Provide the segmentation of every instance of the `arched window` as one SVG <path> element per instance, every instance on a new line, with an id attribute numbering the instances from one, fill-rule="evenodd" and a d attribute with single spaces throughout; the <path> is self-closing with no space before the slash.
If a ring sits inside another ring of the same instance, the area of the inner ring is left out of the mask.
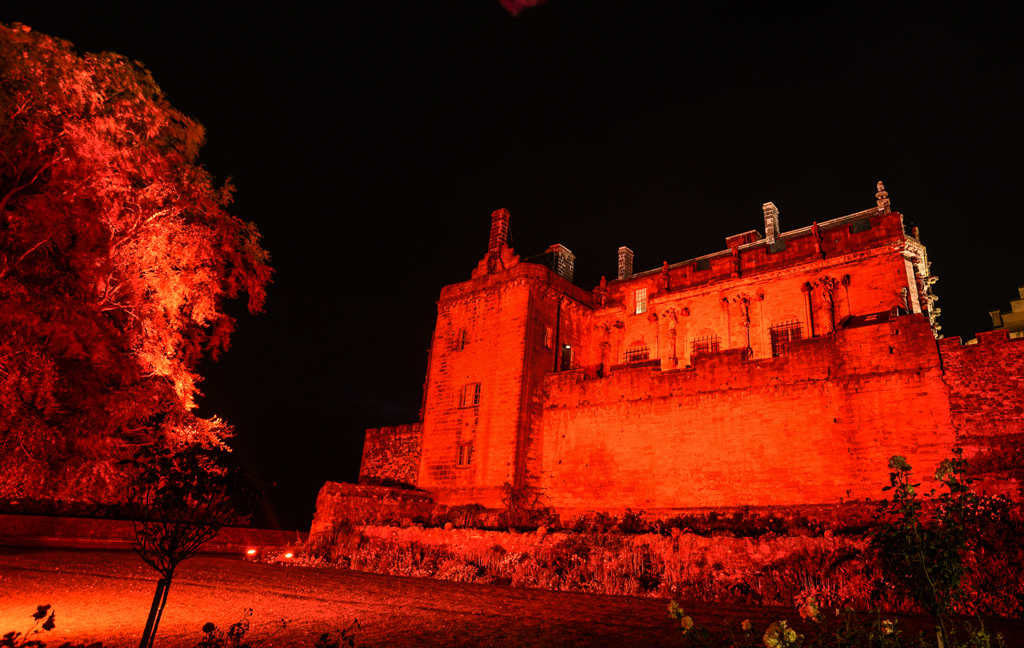
<path id="1" fill-rule="evenodd" d="M 702 354 L 719 353 L 721 344 L 720 338 L 715 332 L 710 329 L 704 329 L 698 333 L 691 343 L 691 356 Z"/>
<path id="2" fill-rule="evenodd" d="M 624 355 L 624 362 L 627 363 L 642 362 L 650 359 L 650 353 L 649 348 L 643 341 L 634 341 L 627 348 Z"/>
<path id="3" fill-rule="evenodd" d="M 802 322 L 795 318 L 790 318 L 776 323 L 770 326 L 769 331 L 771 340 L 772 352 L 773 357 L 778 357 L 787 355 L 786 350 L 786 342 L 802 339 Z"/>

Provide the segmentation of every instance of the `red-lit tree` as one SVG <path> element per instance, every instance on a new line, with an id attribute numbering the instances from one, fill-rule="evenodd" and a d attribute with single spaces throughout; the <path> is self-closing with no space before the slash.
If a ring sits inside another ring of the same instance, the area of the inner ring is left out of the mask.
<path id="1" fill-rule="evenodd" d="M 202 419 L 194 415 L 198 359 L 227 349 L 234 322 L 223 310 L 223 301 L 247 293 L 250 313 L 261 311 L 271 272 L 255 226 L 227 213 L 232 186 L 219 186 L 195 160 L 205 137 L 203 127 L 172 108 L 143 65 L 111 53 L 78 55 L 69 43 L 17 26 L 0 26 L 0 466 L 0 496 L 116 501 L 123 485 L 116 462 L 136 446 L 160 438 L 217 446 L 231 431 L 219 418 Z"/>
<path id="2" fill-rule="evenodd" d="M 214 451 L 196 444 L 184 444 L 176 448 L 161 443 L 141 447 L 133 459 L 122 462 L 128 469 L 130 477 L 127 498 L 135 533 L 133 547 L 140 557 L 161 575 L 139 648 L 151 648 L 157 631 L 175 571 L 180 563 L 196 554 L 203 545 L 214 538 L 226 524 L 242 520 L 261 495 L 240 469 L 227 469 L 219 464 Z"/>

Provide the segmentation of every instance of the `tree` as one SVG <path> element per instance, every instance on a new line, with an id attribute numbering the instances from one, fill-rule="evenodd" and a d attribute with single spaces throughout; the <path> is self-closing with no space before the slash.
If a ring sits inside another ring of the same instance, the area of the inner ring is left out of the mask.
<path id="1" fill-rule="evenodd" d="M 133 459 L 122 462 L 130 467 L 131 477 L 127 500 L 135 534 L 134 549 L 144 561 L 161 575 L 139 648 L 151 648 L 168 595 L 175 570 L 182 561 L 192 556 L 227 524 L 240 520 L 240 514 L 248 512 L 260 495 L 240 469 L 227 469 L 218 463 L 213 450 L 197 444 L 190 444 L 176 448 L 163 444 L 140 447 Z"/>
<path id="2" fill-rule="evenodd" d="M 949 617 L 964 600 L 963 580 L 971 562 L 973 526 L 978 499 L 969 488 L 973 480 L 967 477 L 967 463 L 960 448 L 954 448 L 955 456 L 941 462 L 934 477 L 942 490 L 933 488 L 922 498 L 916 493 L 920 483 L 910 484 L 912 469 L 903 456 L 895 455 L 889 460 L 890 484 L 882 490 L 892 491 L 892 500 L 883 499 L 878 503 L 877 526 L 873 532 L 872 545 L 887 576 L 904 587 L 939 624 L 936 631 L 940 647 L 949 645 Z"/>
<path id="3" fill-rule="evenodd" d="M 0 496 L 116 501 L 124 482 L 116 463 L 136 446 L 162 438 L 220 447 L 231 429 L 217 417 L 206 419 L 195 416 L 198 376 L 194 370 L 203 354 L 215 356 L 227 349 L 235 321 L 223 311 L 224 301 L 247 293 L 250 313 L 261 311 L 272 270 L 255 226 L 227 213 L 233 189 L 228 182 L 218 187 L 196 159 L 205 137 L 203 127 L 171 107 L 145 66 L 112 53 L 76 55 L 71 44 L 17 25 L 0 27 L 0 466 Z"/>

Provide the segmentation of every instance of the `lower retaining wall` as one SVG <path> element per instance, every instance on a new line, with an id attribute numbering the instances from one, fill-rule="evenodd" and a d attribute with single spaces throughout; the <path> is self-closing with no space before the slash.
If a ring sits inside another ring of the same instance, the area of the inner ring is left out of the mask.
<path id="1" fill-rule="evenodd" d="M 27 547 L 53 547 L 83 549 L 130 549 L 134 538 L 134 529 L 131 521 L 81 518 L 17 515 L 0 515 L 0 545 Z M 308 534 L 299 532 L 233 527 L 224 527 L 220 533 L 200 549 L 200 553 L 240 554 L 250 549 L 265 550 L 305 542 Z"/>
<path id="2" fill-rule="evenodd" d="M 309 535 L 312 544 L 331 538 L 336 527 L 341 522 L 357 525 L 406 519 L 429 518 L 439 508 L 424 491 L 417 490 L 333 482 L 326 482 L 318 495 L 314 517 Z"/>

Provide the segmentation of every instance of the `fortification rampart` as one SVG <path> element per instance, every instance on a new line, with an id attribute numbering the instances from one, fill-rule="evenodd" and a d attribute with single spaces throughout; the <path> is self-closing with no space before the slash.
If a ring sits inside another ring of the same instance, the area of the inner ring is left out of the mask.
<path id="1" fill-rule="evenodd" d="M 589 380 L 583 372 L 549 374 L 545 383 L 544 444 L 533 460 L 548 504 L 562 511 L 594 509 L 595 504 L 607 510 L 712 506 L 835 503 L 876 495 L 887 479 L 889 456 L 899 453 L 921 466 L 934 466 L 955 444 L 949 421 L 948 398 L 927 317 L 906 315 L 883 324 L 839 330 L 832 336 L 792 342 L 787 357 L 746 361 L 743 349 L 695 358 L 694 368 L 670 371 L 644 366 L 618 369 L 602 380 Z"/>
<path id="2" fill-rule="evenodd" d="M 376 428 L 366 430 L 358 483 L 366 485 L 396 485 L 417 486 L 422 439 L 422 422 L 404 425 Z"/>
<path id="3" fill-rule="evenodd" d="M 938 342 L 944 373 L 944 379 L 950 390 L 951 423 L 959 441 L 974 459 L 975 468 L 987 472 L 1008 472 L 1019 478 L 1024 461 L 1024 349 L 1024 339 L 1010 339 L 1006 329 L 977 334 L 978 344 L 962 345 L 959 337 L 946 338 Z"/>

